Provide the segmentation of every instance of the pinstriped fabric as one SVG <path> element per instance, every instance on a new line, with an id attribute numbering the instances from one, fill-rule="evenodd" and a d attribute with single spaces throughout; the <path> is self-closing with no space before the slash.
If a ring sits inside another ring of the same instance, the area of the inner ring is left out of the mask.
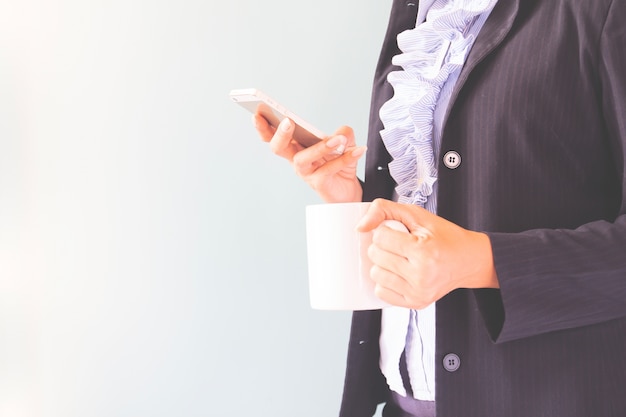
<path id="1" fill-rule="evenodd" d="M 473 324 L 465 342 L 460 344 L 457 326 L 441 335 L 449 349 L 459 352 L 466 372 L 481 380 L 497 379 L 488 389 L 496 401 L 489 401 L 482 389 L 467 385 L 468 376 L 442 374 L 437 383 L 447 387 L 438 415 L 626 416 L 626 404 L 614 385 L 624 385 L 626 372 L 625 320 L 626 310 L 626 234 L 623 167 L 626 129 L 610 128 L 611 120 L 625 120 L 623 79 L 626 72 L 624 29 L 612 26 L 626 17 L 625 2 L 618 2 L 620 14 L 608 13 L 607 2 L 582 7 L 565 1 L 551 7 L 533 2 L 522 7 L 512 35 L 472 71 L 451 110 L 442 146 L 459 151 L 465 163 L 456 171 L 444 171 L 440 176 L 439 213 L 464 226 L 489 232 L 501 288 L 500 292 L 476 291 L 477 304 L 484 322 L 469 320 Z M 613 39 L 606 74 L 599 46 L 607 36 Z M 496 345 L 478 341 L 485 324 Z M 458 403 L 472 404 L 468 414 Z M 459 306 L 448 305 L 451 310 L 459 312 Z M 445 302 L 437 310 L 447 310 Z"/>
<path id="2" fill-rule="evenodd" d="M 626 115 L 614 104 L 605 107 L 598 104 L 599 49 L 605 16 L 598 10 L 596 28 L 583 25 L 583 19 L 563 16 L 553 35 L 539 43 L 532 36 L 513 38 L 498 56 L 498 62 L 507 62 L 509 71 L 490 72 L 491 64 L 474 72 L 474 76 L 491 80 L 481 97 L 474 96 L 468 88 L 459 98 L 461 105 L 450 116 L 452 120 L 472 118 L 472 122 L 464 124 L 462 130 L 449 126 L 447 144 L 464 155 L 464 165 L 456 172 L 444 172 L 440 180 L 440 204 L 446 216 L 467 227 L 490 231 L 506 316 L 498 340 L 508 340 L 623 316 L 626 297 L 623 281 L 608 279 L 626 276 L 626 230 L 623 218 L 616 218 L 624 191 L 621 175 L 614 164 L 616 154 L 610 153 L 626 134 L 606 135 L 605 118 L 623 119 Z M 554 16 L 536 16 L 530 31 L 554 22 Z M 578 66 L 578 71 L 555 70 L 555 62 Z M 534 50 L 533 64 L 528 66 L 523 51 Z M 616 73 L 602 81 L 613 84 L 625 76 Z M 504 109 L 497 112 L 479 112 L 483 109 Z M 446 202 L 456 200 L 454 211 Z M 581 44 L 587 35 L 593 43 Z"/>

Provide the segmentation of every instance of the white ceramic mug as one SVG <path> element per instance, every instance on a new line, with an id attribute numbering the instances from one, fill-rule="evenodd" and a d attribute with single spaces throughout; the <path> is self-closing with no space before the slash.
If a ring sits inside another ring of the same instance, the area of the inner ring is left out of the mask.
<path id="1" fill-rule="evenodd" d="M 367 254 L 368 249 L 372 241 L 372 233 L 361 233 L 356 231 L 356 226 L 367 210 L 370 203 L 338 203 L 306 206 L 307 245 L 310 301 L 312 308 L 326 310 L 364 310 L 379 309 L 389 305 L 378 298 L 374 293 L 375 284 L 369 275 L 372 264 Z M 407 232 L 406 227 L 401 223 L 393 220 L 383 222 L 385 226 Z"/>

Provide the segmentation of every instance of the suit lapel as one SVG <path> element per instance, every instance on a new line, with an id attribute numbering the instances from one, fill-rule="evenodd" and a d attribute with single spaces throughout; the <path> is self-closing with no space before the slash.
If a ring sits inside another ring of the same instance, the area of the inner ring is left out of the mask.
<path id="1" fill-rule="evenodd" d="M 444 128 L 451 110 L 455 103 L 460 91 L 463 87 L 473 69 L 490 53 L 502 42 L 511 29 L 519 10 L 519 4 L 520 0 L 499 0 L 487 20 L 484 24 L 479 33 L 466 60 L 465 64 L 454 87 L 444 120 Z"/>

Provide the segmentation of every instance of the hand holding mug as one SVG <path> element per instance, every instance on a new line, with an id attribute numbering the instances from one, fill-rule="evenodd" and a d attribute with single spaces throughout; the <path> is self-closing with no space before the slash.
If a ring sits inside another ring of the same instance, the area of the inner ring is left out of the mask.
<path id="1" fill-rule="evenodd" d="M 373 264 L 370 276 L 376 283 L 375 294 L 381 299 L 391 304 L 408 308 L 423 309 L 457 288 L 499 288 L 494 266 L 490 241 L 487 235 L 465 229 L 418 206 L 402 204 L 380 199 L 374 201 L 357 226 L 357 230 L 364 232 L 374 231 L 372 242 L 368 254 Z M 407 227 L 409 233 L 402 232 L 379 226 L 384 220 L 398 220 Z"/>

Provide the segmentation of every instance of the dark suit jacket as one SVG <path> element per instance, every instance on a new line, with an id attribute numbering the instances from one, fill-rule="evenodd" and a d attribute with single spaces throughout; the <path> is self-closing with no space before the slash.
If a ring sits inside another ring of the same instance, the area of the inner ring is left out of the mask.
<path id="1" fill-rule="evenodd" d="M 452 170 L 439 163 L 438 214 L 464 227 L 489 233 L 501 290 L 455 290 L 437 302 L 436 395 L 437 417 L 626 417 L 626 185 L 624 165 L 626 151 L 626 0 L 500 0 L 477 38 L 455 88 L 444 124 L 441 155 L 452 149 L 462 156 L 461 166 Z M 377 404 L 386 400 L 389 391 L 378 368 L 380 311 L 354 312 L 341 417 L 371 417 Z M 414 25 L 417 1 L 394 0 L 389 27 L 375 78 L 363 199 L 391 198 L 394 184 L 386 168 L 390 159 L 379 137 L 378 109 L 393 92 L 385 80 L 392 56 L 397 53 L 395 38 L 399 31 Z M 448 352 L 460 356 L 460 369 L 448 373 L 441 363 Z"/>

